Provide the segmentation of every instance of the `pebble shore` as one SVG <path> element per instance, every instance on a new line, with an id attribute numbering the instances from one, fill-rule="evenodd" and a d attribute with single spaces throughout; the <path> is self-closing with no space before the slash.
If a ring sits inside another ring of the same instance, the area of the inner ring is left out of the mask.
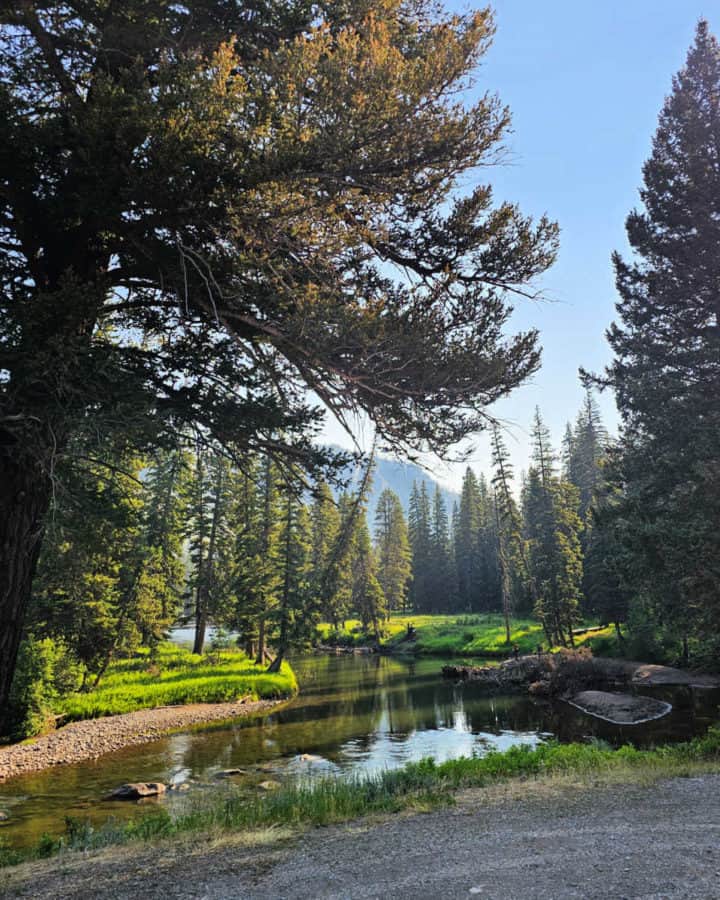
<path id="1" fill-rule="evenodd" d="M 268 711 L 283 701 L 263 700 L 253 701 L 246 698 L 231 702 L 212 704 L 194 704 L 140 710 L 120 715 L 75 722 L 28 742 L 0 748 L 0 783 L 17 776 L 53 767 L 97 758 L 124 748 L 157 740 L 169 732 L 180 731 L 198 725 L 248 716 Z"/>

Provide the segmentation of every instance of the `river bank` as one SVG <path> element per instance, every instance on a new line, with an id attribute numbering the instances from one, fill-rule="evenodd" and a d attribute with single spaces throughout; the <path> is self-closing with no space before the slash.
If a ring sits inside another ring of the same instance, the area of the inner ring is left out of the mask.
<path id="1" fill-rule="evenodd" d="M 720 818 L 720 776 L 689 765 L 685 770 L 575 771 L 467 789 L 453 796 L 453 804 L 431 809 L 419 803 L 402 815 L 369 817 L 320 829 L 265 828 L 242 834 L 214 832 L 154 842 L 145 848 L 137 843 L 28 863 L 0 872 L 0 886 L 10 896 L 43 900 L 64 896 L 85 900 L 147 900 L 161 896 L 170 900 L 245 898 L 256 900 L 283 897 L 289 900 L 394 897 L 400 900 L 437 897 L 538 898 L 668 898 L 689 900 L 716 897 L 720 856 L 717 843 L 717 823 Z"/>
<path id="2" fill-rule="evenodd" d="M 233 702 L 205 704 L 192 704 L 139 710 L 129 713 L 73 722 L 58 730 L 29 741 L 0 748 L 0 783 L 17 776 L 57 766 L 95 759 L 116 751 L 156 740 L 164 735 L 198 726 L 265 714 L 286 701 L 279 700 L 255 700 L 244 698 Z"/>
<path id="3" fill-rule="evenodd" d="M 5 847 L 0 853 L 0 864 L 11 867 L 25 861 L 61 854 L 64 860 L 78 850 L 84 853 L 112 846 L 135 846 L 160 840 L 185 841 L 192 834 L 202 843 L 223 835 L 246 835 L 266 828 L 325 826 L 369 815 L 383 815 L 420 808 L 431 809 L 455 803 L 459 792 L 511 782 L 520 784 L 550 777 L 574 775 L 582 779 L 603 779 L 645 783 L 664 777 L 720 771 L 720 729 L 714 727 L 704 737 L 652 750 L 639 750 L 627 744 L 616 751 L 598 745 L 545 743 L 533 748 L 523 745 L 489 753 L 482 757 L 462 757 L 437 764 L 429 758 L 394 770 L 385 770 L 365 778 L 325 778 L 313 783 L 297 782 L 284 786 L 276 782 L 268 793 L 251 795 L 240 789 L 212 798 L 205 795 L 173 817 L 162 805 L 152 806 L 141 819 L 123 824 L 112 819 L 96 830 L 75 819 L 66 820 L 66 835 L 55 839 L 45 834 L 35 847 L 16 852 Z"/>

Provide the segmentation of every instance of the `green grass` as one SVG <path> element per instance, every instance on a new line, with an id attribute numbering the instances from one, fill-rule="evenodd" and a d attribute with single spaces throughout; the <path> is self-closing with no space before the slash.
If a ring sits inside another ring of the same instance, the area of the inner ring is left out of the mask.
<path id="1" fill-rule="evenodd" d="M 419 615 L 393 616 L 385 625 L 385 634 L 382 643 L 389 648 L 402 649 L 421 654 L 444 656 L 507 657 L 512 651 L 512 645 L 517 644 L 522 654 L 534 653 L 539 643 L 546 647 L 546 639 L 542 627 L 535 619 L 512 619 L 511 624 L 511 644 L 507 644 L 503 617 L 498 614 L 479 615 Z M 332 641 L 349 646 L 367 643 L 369 639 L 361 630 L 360 621 L 348 620 L 340 633 L 334 632 L 329 624 L 321 624 L 318 629 L 321 642 Z M 613 627 L 576 636 L 576 645 L 591 643 L 612 635 Z M 405 645 L 401 640 L 406 633 L 408 623 L 413 623 L 417 634 L 417 641 Z"/>
<path id="2" fill-rule="evenodd" d="M 481 788 L 512 779 L 540 779 L 556 776 L 587 776 L 594 785 L 604 773 L 621 781 L 688 775 L 700 771 L 716 770 L 720 765 L 720 727 L 693 741 L 642 751 L 628 745 L 614 751 L 601 744 L 543 744 L 533 748 L 521 746 L 479 757 L 457 759 L 438 764 L 428 759 L 370 777 L 334 779 L 290 786 L 262 797 L 236 793 L 220 800 L 207 797 L 174 819 L 162 808 L 128 824 L 110 823 L 95 831 L 89 824 L 69 818 L 64 838 L 43 837 L 35 848 L 22 852 L 0 847 L 0 865 L 6 866 L 55 854 L 63 850 L 91 850 L 108 846 L 193 834 L 246 831 L 276 826 L 325 825 L 375 813 L 387 813 L 413 807 L 427 808 L 453 802 L 455 790 L 466 788 Z"/>
<path id="3" fill-rule="evenodd" d="M 155 660 L 151 660 L 148 650 L 139 650 L 132 658 L 119 660 L 110 666 L 97 689 L 70 695 L 63 699 L 57 711 L 68 721 L 125 713 L 144 708 L 205 702 L 226 702 L 246 695 L 254 699 L 288 697 L 297 691 L 297 683 L 292 669 L 285 662 L 278 674 L 267 673 L 265 666 L 255 664 L 239 651 L 225 650 L 201 656 L 193 654 L 187 649 L 170 644 L 162 644 Z"/>

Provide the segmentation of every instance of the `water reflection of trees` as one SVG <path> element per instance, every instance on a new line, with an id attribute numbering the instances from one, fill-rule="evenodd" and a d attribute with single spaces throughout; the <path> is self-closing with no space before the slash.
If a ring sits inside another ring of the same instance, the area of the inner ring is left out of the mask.
<path id="1" fill-rule="evenodd" d="M 247 766 L 304 753 L 318 754 L 341 764 L 369 753 L 382 741 L 395 746 L 423 732 L 446 730 L 481 736 L 554 734 L 560 741 L 584 740 L 594 736 L 617 744 L 629 739 L 642 743 L 656 743 L 704 730 L 708 720 L 694 722 L 692 710 L 678 710 L 669 718 L 642 729 L 619 729 L 581 714 L 566 705 L 539 704 L 525 696 L 486 696 L 476 684 L 456 685 L 439 677 L 440 662 L 435 660 L 407 661 L 375 655 L 352 657 L 315 657 L 294 662 L 303 692 L 288 707 L 269 716 L 260 723 L 240 723 L 232 728 L 195 735 L 184 749 L 182 763 L 199 773 L 217 767 Z M 469 746 L 458 738 L 458 747 Z"/>

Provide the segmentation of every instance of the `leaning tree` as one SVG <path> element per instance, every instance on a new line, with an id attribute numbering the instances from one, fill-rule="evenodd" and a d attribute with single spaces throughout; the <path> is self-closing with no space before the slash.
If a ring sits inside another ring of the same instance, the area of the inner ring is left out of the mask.
<path id="1" fill-rule="evenodd" d="M 469 176 L 500 157 L 509 114 L 492 94 L 463 104 L 469 77 L 493 35 L 490 11 L 445 17 L 430 0 L 254 0 L 32 2 L 20 0 L 0 7 L 0 249 L 0 705 L 8 694 L 47 513 L 58 488 L 58 464 L 80 433 L 101 436 L 109 430 L 152 442 L 175 429 L 194 427 L 210 440 L 311 466 L 332 461 L 311 441 L 326 407 L 342 419 L 363 410 L 387 445 L 408 451 L 424 447 L 440 452 L 483 425 L 487 405 L 520 384 L 539 364 L 536 333 L 506 335 L 509 291 L 523 292 L 555 256 L 557 229 L 544 218 L 535 224 L 509 203 L 495 204 L 489 186 L 469 187 Z"/>

